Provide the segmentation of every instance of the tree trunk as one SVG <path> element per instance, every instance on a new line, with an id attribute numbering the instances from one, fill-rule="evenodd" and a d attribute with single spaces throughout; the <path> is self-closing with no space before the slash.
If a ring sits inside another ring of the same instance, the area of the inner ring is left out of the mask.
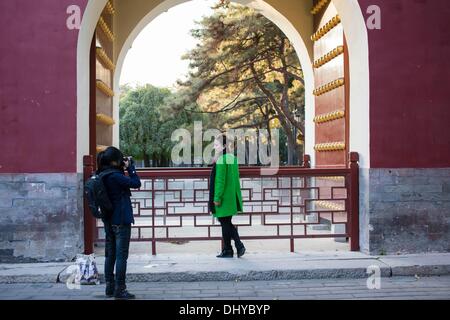
<path id="1" fill-rule="evenodd" d="M 296 151 L 296 145 L 295 141 L 291 135 L 287 134 L 288 150 L 288 155 L 287 164 L 290 165 L 294 165 L 294 155 Z"/>
<path id="2" fill-rule="evenodd" d="M 295 141 L 294 146 L 294 150 L 293 148 L 294 156 L 294 165 L 299 165 L 300 159 L 300 151 L 299 146 Z"/>
<path id="3" fill-rule="evenodd" d="M 168 158 L 165 156 L 163 156 L 162 159 L 162 166 L 164 167 L 168 167 Z"/>
<path id="4" fill-rule="evenodd" d="M 145 153 L 144 156 L 144 167 L 146 167 L 146 168 L 150 167 L 150 159 L 149 155 Z"/>

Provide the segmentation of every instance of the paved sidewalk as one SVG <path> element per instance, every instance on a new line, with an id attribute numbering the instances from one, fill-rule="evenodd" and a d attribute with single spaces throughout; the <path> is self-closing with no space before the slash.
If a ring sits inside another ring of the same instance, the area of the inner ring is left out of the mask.
<path id="1" fill-rule="evenodd" d="M 278 299 L 283 300 L 309 300 L 313 299 L 328 300 L 351 299 L 370 299 L 433 300 L 450 299 L 450 276 L 420 278 L 408 277 L 381 278 L 381 290 L 367 290 L 366 279 L 328 279 L 280 281 L 252 281 L 238 282 L 234 281 L 192 282 L 142 283 L 128 283 L 128 289 L 136 295 L 137 299 L 154 300 L 270 300 Z M 70 290 L 63 284 L 0 284 L 0 300 L 105 300 L 104 291 L 104 285 L 92 286 L 82 286 L 80 290 Z"/>
<path id="2" fill-rule="evenodd" d="M 361 279 L 367 277 L 367 268 L 371 266 L 379 267 L 382 277 L 401 276 L 427 276 L 450 275 L 450 254 L 436 254 L 389 256 L 370 256 L 356 252 L 318 252 L 311 253 L 303 252 L 301 253 L 250 253 L 239 259 L 217 259 L 214 255 L 188 254 L 135 255 L 130 257 L 128 267 L 128 278 L 130 282 L 180 282 L 203 281 L 224 281 L 237 280 L 241 281 L 274 280 L 328 279 L 333 278 Z M 74 263 L 42 263 L 38 264 L 0 264 L 0 283 L 54 283 L 58 274 L 66 267 Z M 97 262 L 100 273 L 103 272 L 103 257 L 98 257 Z M 69 275 L 63 274 L 63 279 Z"/>

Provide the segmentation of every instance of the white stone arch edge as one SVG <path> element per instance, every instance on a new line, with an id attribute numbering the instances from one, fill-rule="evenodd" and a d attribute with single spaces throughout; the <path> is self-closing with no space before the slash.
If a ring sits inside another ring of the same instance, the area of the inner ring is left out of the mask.
<path id="1" fill-rule="evenodd" d="M 350 99 L 350 150 L 359 152 L 361 159 L 360 166 L 366 168 L 370 167 L 369 150 L 369 74 L 368 51 L 368 37 L 364 19 L 357 0 L 332 0 L 341 16 L 349 48 L 351 88 Z M 107 0 L 89 1 L 84 13 L 81 27 L 79 33 L 77 49 L 77 172 L 83 172 L 82 157 L 89 153 L 89 54 L 92 37 L 98 20 Z M 314 79 L 311 61 L 304 43 L 299 34 L 288 20 L 271 6 L 261 0 L 237 0 L 237 2 L 247 5 L 259 10 L 280 27 L 294 45 L 304 70 L 305 80 L 305 113 L 306 126 L 305 131 L 306 138 L 305 152 L 311 155 L 313 164 L 315 163 L 314 158 L 315 130 L 313 121 L 314 113 L 314 98 L 312 94 Z M 126 41 L 119 55 L 114 80 L 114 87 L 118 88 L 121 70 L 128 50 L 136 37 L 148 23 L 160 14 L 177 5 L 190 0 L 167 0 L 160 4 L 145 17 L 135 28 Z M 113 129 L 113 141 L 117 146 L 119 134 L 117 123 Z M 118 120 L 118 93 L 114 99 L 114 117 Z"/>
<path id="2" fill-rule="evenodd" d="M 370 89 L 369 66 L 369 54 L 368 33 L 363 13 L 357 0 L 332 0 L 341 18 L 347 42 L 349 54 L 350 82 L 350 145 L 349 150 L 352 152 L 358 152 L 360 157 L 360 162 L 359 164 L 361 168 L 370 168 Z"/>
<path id="3" fill-rule="evenodd" d="M 239 3 L 256 9 L 273 22 L 285 33 L 293 45 L 297 53 L 304 72 L 305 82 L 305 97 L 306 123 L 311 124 L 305 128 L 306 136 L 313 139 L 314 135 L 313 113 L 314 107 L 314 97 L 312 94 L 314 87 L 314 75 L 312 65 L 312 57 L 309 56 L 305 43 L 298 32 L 289 20 L 267 3 L 261 0 L 234 0 L 233 2 Z M 116 71 L 114 77 L 114 87 L 119 89 L 119 84 L 122 68 L 128 51 L 136 38 L 147 25 L 154 19 L 174 6 L 190 1 L 191 0 L 167 0 L 156 7 L 143 18 L 133 30 L 120 50 L 116 64 Z M 114 103 L 115 119 L 118 119 L 119 105 L 119 99 L 114 99 Z M 119 140 L 119 132 L 117 123 L 114 132 L 114 140 L 117 144 Z M 314 142 L 306 144 L 314 145 Z"/>
<path id="4" fill-rule="evenodd" d="M 90 47 L 92 42 L 92 38 L 99 18 L 108 0 L 92 0 L 87 3 L 83 16 L 81 27 L 79 31 L 77 47 L 77 134 L 77 150 L 76 165 L 78 174 L 83 172 L 83 156 L 89 154 L 89 72 L 90 66 L 89 62 L 90 54 Z"/>

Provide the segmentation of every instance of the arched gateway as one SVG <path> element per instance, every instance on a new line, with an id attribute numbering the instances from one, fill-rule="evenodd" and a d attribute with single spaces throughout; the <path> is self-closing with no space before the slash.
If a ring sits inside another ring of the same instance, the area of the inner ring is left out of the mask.
<path id="1" fill-rule="evenodd" d="M 348 107 L 350 108 L 348 118 L 350 134 L 345 149 L 360 153 L 360 166 L 370 168 L 369 138 L 369 70 L 367 30 L 361 9 L 356 1 L 340 0 L 332 1 L 322 1 L 339 15 L 341 28 L 340 33 L 345 32 L 348 51 L 348 81 L 352 83 L 348 90 Z M 312 164 L 315 164 L 316 153 L 314 147 L 316 143 L 314 119 L 316 115 L 314 91 L 315 87 L 313 62 L 321 58 L 322 51 L 314 52 L 314 43 L 311 39 L 312 35 L 329 21 L 311 13 L 311 9 L 314 8 L 313 1 L 288 2 L 281 0 L 261 1 L 239 0 L 234 2 L 255 8 L 272 21 L 283 31 L 293 44 L 303 69 L 305 81 L 306 126 L 305 130 L 306 142 L 305 150 L 312 158 Z M 78 39 L 77 54 L 77 159 L 77 171 L 82 172 L 82 157 L 89 153 L 89 111 L 86 107 L 89 103 L 89 54 L 92 42 L 92 38 L 100 17 L 109 0 L 89 1 L 85 11 Z M 114 19 L 117 23 L 117 38 L 113 43 L 114 52 L 115 70 L 111 83 L 113 88 L 118 88 L 120 73 L 126 55 L 134 40 L 146 25 L 156 17 L 170 8 L 189 0 L 139 1 L 131 3 L 117 1 Z M 113 98 L 113 118 L 118 119 L 118 98 Z M 112 139 L 116 145 L 118 141 L 118 122 L 116 121 L 112 134 Z"/>
<path id="2" fill-rule="evenodd" d="M 348 166 L 350 151 L 358 151 L 360 164 L 369 164 L 368 121 L 368 53 L 367 33 L 361 10 L 356 2 L 340 1 L 320 1 L 314 4 L 310 1 L 291 2 L 281 1 L 235 1 L 254 8 L 271 20 L 287 35 L 298 54 L 305 78 L 306 141 L 305 150 L 311 157 L 312 165 L 318 168 L 344 168 Z M 88 3 L 79 36 L 77 56 L 78 92 L 78 144 L 77 164 L 81 163 L 82 156 L 89 154 L 93 155 L 107 145 L 118 145 L 119 129 L 119 98 L 113 92 L 118 90 L 121 70 L 125 57 L 134 40 L 146 25 L 162 13 L 186 0 L 115 2 L 103 0 Z M 344 201 L 318 201 L 308 204 L 316 210 L 319 204 L 330 210 L 345 211 Z M 303 188 L 315 187 L 338 188 L 349 188 L 346 183 L 334 185 L 315 178 L 304 182 Z M 329 215 L 328 220 L 332 225 L 337 216 L 346 214 L 337 212 Z M 323 217 L 315 211 L 311 224 L 318 223 Z M 309 209 L 291 207 L 291 213 L 296 214 Z M 345 226 L 335 230 L 334 234 L 346 234 Z M 325 56 L 328 60 L 319 65 L 318 61 Z M 353 226 L 353 233 L 358 233 L 358 226 Z M 359 244 L 354 243 L 352 249 L 358 250 Z M 313 199 L 322 200 L 316 195 L 311 195 Z M 87 75 L 91 65 L 90 80 Z M 85 106 L 90 104 L 90 112 Z M 336 196 L 330 193 L 331 200 Z M 94 96 L 88 92 L 97 92 Z M 349 85 L 354 81 L 354 87 Z"/>

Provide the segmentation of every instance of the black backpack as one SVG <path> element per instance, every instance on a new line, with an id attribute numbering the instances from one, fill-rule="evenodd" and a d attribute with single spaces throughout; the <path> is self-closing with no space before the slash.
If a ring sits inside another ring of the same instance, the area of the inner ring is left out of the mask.
<path id="1" fill-rule="evenodd" d="M 91 213 L 95 218 L 102 219 L 107 219 L 111 217 L 113 210 L 113 206 L 108 196 L 103 180 L 109 174 L 120 171 L 116 169 L 107 169 L 99 174 L 95 174 L 86 182 L 84 187 L 84 191 Z"/>

